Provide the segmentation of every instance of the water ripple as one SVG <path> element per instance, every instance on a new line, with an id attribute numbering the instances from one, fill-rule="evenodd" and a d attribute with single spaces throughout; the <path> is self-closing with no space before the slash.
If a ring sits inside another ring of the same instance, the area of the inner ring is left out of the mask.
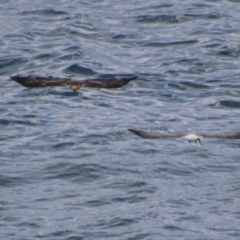
<path id="1" fill-rule="evenodd" d="M 142 139 L 130 133 L 127 129 L 132 128 L 171 133 L 207 132 L 211 133 L 232 132 L 239 130 L 239 76 L 239 20 L 240 4 L 236 1 L 174 1 L 160 4 L 155 0 L 145 1 L 71 1 L 31 2 L 10 0 L 0 2 L 0 41 L 1 53 L 0 62 L 1 90 L 0 124 L 1 202 L 0 235 L 5 239 L 133 239 L 220 239 L 238 239 L 240 234 L 239 190 L 239 140 L 203 139 L 203 146 L 196 146 L 180 139 L 154 141 Z M 76 93 L 65 87 L 27 89 L 10 80 L 10 76 L 17 74 L 62 77 L 71 77 L 75 79 L 100 78 L 137 75 L 138 79 L 119 89 L 99 89 L 81 88 Z"/>

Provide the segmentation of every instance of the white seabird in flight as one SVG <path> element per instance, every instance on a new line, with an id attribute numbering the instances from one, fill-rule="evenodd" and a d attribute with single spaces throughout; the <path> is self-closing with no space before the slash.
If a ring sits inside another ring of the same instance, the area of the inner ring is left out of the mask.
<path id="1" fill-rule="evenodd" d="M 141 137 L 147 139 L 161 139 L 163 140 L 167 139 L 182 138 L 187 139 L 189 143 L 193 142 L 202 144 L 201 142 L 201 138 L 220 139 L 240 139 L 240 132 L 232 133 L 214 134 L 204 134 L 206 133 L 198 134 L 166 134 L 168 135 L 155 132 L 140 131 L 132 129 L 128 129 L 128 130 Z"/>

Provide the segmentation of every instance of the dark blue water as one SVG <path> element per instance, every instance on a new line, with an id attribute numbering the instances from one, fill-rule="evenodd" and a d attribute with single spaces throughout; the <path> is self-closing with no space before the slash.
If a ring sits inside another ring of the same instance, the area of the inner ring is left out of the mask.
<path id="1" fill-rule="evenodd" d="M 18 240 L 44 239 L 48 240 L 117 239 L 139 240 L 144 239 L 174 239 L 203 240 L 240 239 L 240 140 L 203 140 L 203 146 L 197 147 L 182 140 L 144 140 L 126 130 L 130 128 L 150 130 L 164 133 L 205 132 L 213 133 L 234 132 L 240 129 L 240 1 L 212 1 L 145 1 L 141 0 L 129 1 L 65 1 L 16 1 L 0 1 L 0 74 L 1 78 L 0 103 L 0 235 L 1 239 Z M 9 76 L 17 74 L 62 77 L 72 77 L 76 79 L 138 75 L 138 79 L 119 89 L 95 89 L 81 88 L 76 94 L 66 87 L 31 89 L 25 88 L 10 80 Z"/>

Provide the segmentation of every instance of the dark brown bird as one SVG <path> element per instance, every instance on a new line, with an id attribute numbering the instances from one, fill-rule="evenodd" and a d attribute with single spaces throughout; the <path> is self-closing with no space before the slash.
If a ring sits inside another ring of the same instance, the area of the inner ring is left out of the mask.
<path id="1" fill-rule="evenodd" d="M 93 79 L 79 80 L 75 80 L 71 78 L 65 78 L 39 77 L 30 75 L 25 77 L 19 76 L 11 76 L 11 78 L 20 84 L 25 87 L 33 88 L 42 87 L 66 86 L 75 91 L 82 87 L 104 88 L 119 88 L 125 85 L 129 82 L 135 79 L 137 79 L 137 76 L 122 78 L 100 79 L 101 78 Z"/>
<path id="2" fill-rule="evenodd" d="M 202 144 L 200 139 L 202 138 L 221 139 L 240 139 L 240 132 L 232 133 L 214 134 L 204 134 L 206 133 L 200 134 L 164 134 L 153 132 L 141 131 L 130 129 L 128 129 L 128 130 L 141 137 L 147 139 L 167 139 L 182 138 L 186 139 L 190 142 L 193 142 Z"/>

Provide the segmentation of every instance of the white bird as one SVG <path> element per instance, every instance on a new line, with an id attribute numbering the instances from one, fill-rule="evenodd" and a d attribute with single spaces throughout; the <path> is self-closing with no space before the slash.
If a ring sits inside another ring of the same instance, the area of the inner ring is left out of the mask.
<path id="1" fill-rule="evenodd" d="M 183 138 L 188 140 L 188 142 L 192 143 L 190 142 L 200 143 L 202 146 L 201 139 L 202 138 L 221 139 L 240 139 L 240 132 L 234 133 L 213 134 L 204 134 L 206 133 L 198 134 L 168 134 L 168 135 L 155 132 L 140 131 L 131 129 L 128 129 L 128 130 L 141 137 L 147 139 L 166 139 Z"/>

